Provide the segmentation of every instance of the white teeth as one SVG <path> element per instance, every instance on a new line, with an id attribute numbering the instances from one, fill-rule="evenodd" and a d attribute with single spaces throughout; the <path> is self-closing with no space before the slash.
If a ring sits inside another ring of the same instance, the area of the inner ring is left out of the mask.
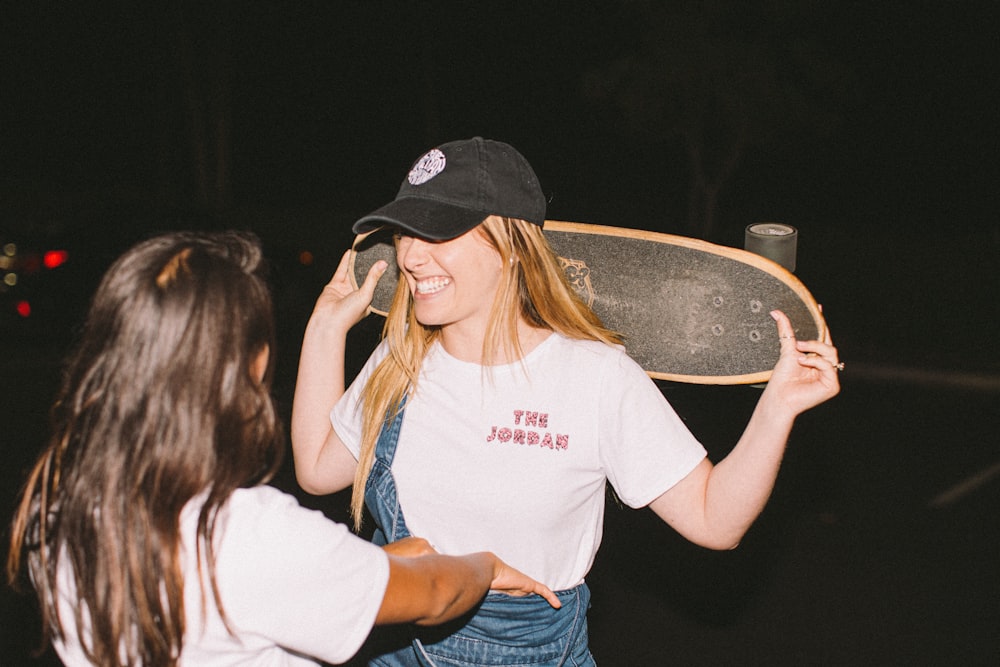
<path id="1" fill-rule="evenodd" d="M 450 283 L 450 279 L 443 277 L 435 277 L 416 282 L 415 291 L 421 294 L 429 294 L 437 292 L 447 287 Z"/>

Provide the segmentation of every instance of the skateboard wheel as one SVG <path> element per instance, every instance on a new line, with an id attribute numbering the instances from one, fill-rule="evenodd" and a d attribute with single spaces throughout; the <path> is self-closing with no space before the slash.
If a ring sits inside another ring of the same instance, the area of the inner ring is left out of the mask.
<path id="1" fill-rule="evenodd" d="M 789 271 L 794 272 L 796 265 L 796 256 L 798 231 L 794 226 L 778 223 L 767 222 L 748 225 L 745 230 L 744 249 L 770 259 L 784 267 Z"/>

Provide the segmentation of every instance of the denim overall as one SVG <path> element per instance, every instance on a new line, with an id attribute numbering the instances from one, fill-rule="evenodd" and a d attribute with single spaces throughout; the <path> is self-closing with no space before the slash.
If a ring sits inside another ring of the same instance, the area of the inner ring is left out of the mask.
<path id="1" fill-rule="evenodd" d="M 462 667 L 485 666 L 577 667 L 596 665 L 589 651 L 586 615 L 591 594 L 585 583 L 556 593 L 563 606 L 555 610 L 540 596 L 517 597 L 499 593 L 489 593 L 477 609 L 451 623 L 433 628 L 406 627 L 408 644 L 397 644 L 391 651 L 372 659 L 370 665 L 382 667 Z M 374 463 L 365 487 L 366 504 L 377 526 L 372 541 L 380 546 L 410 535 L 399 504 L 391 468 L 403 419 L 405 400 L 390 423 L 388 415 L 377 442 Z"/>

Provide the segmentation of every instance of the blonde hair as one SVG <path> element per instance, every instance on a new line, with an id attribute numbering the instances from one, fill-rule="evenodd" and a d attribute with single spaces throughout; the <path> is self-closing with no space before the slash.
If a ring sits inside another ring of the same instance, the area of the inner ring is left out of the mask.
<path id="1" fill-rule="evenodd" d="M 483 365 L 489 367 L 499 358 L 522 359 L 523 355 L 518 334 L 518 323 L 523 320 L 531 326 L 556 332 L 569 338 L 600 341 L 610 344 L 620 344 L 621 340 L 618 334 L 606 328 L 598 317 L 578 296 L 568 281 L 557 257 L 539 226 L 516 218 L 490 216 L 470 233 L 481 234 L 499 254 L 502 268 L 499 287 L 493 301 L 482 353 Z M 362 393 L 362 433 L 360 454 L 352 493 L 351 510 L 355 528 L 360 529 L 362 521 L 365 485 L 372 467 L 377 440 L 383 424 L 395 417 L 405 396 L 414 390 L 425 355 L 439 335 L 439 327 L 421 325 L 413 314 L 412 301 L 407 282 L 400 279 L 383 330 L 383 338 L 388 339 L 389 355 L 375 368 Z"/>

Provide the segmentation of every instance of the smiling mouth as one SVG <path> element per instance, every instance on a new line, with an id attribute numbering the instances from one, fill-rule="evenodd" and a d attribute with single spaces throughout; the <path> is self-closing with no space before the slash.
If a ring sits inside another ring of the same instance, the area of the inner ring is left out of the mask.
<path id="1" fill-rule="evenodd" d="M 415 287 L 415 293 L 423 295 L 433 294 L 442 290 L 452 283 L 449 278 L 441 277 L 435 277 L 416 282 Z"/>

